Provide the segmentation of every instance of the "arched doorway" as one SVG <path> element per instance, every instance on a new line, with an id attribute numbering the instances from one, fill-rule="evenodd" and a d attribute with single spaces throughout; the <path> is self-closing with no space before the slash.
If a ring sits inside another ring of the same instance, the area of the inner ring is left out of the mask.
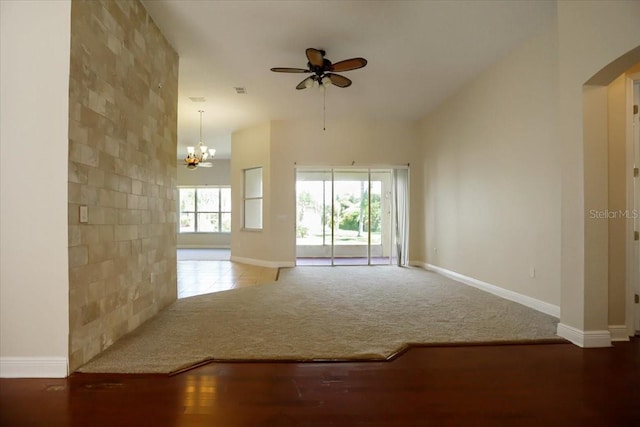
<path id="1" fill-rule="evenodd" d="M 637 262 L 627 233 L 620 237 L 614 227 L 610 227 L 610 195 L 615 193 L 610 185 L 609 173 L 619 166 L 627 171 L 627 175 L 622 174 L 622 182 L 627 186 L 633 184 L 628 175 L 633 172 L 627 168 L 626 138 L 631 128 L 626 116 L 620 119 L 614 105 L 610 105 L 611 85 L 640 61 L 640 46 L 637 46 L 599 70 L 584 82 L 581 95 L 582 113 L 580 120 L 567 107 L 577 99 L 567 102 L 569 89 L 560 87 L 560 107 L 563 121 L 560 134 L 564 146 L 563 195 L 563 234 L 562 238 L 563 262 L 561 322 L 558 326 L 558 334 L 582 347 L 601 347 L 610 346 L 612 340 L 627 339 L 634 331 L 630 301 L 632 277 L 627 269 Z M 621 166 L 616 163 L 610 164 L 610 138 L 623 138 L 624 154 Z M 624 262 L 611 262 L 610 251 L 618 250 L 621 243 L 623 247 Z M 629 196 L 623 191 L 623 212 L 628 208 Z M 581 145 L 574 144 L 575 137 L 581 138 Z M 621 125 L 622 136 L 614 134 Z M 564 71 L 561 63 L 560 71 L 562 77 Z M 574 126 L 581 123 L 581 131 Z M 615 209 L 615 215 L 623 215 Z M 619 180 L 620 176 L 614 175 L 614 179 Z M 572 323 L 581 327 L 568 326 Z"/>

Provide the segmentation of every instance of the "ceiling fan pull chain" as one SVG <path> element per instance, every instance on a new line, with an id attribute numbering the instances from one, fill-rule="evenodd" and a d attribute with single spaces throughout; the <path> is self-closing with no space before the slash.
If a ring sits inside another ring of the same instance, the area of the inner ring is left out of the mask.
<path id="1" fill-rule="evenodd" d="M 326 131 L 326 91 L 327 93 L 326 88 L 322 88 L 324 89 L 323 92 L 323 131 Z"/>

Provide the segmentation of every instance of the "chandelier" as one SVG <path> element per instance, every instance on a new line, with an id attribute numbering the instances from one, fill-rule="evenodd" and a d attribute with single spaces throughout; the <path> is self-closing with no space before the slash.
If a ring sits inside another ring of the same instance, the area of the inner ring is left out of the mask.
<path id="1" fill-rule="evenodd" d="M 199 166 L 210 166 L 210 163 L 203 163 L 208 159 L 214 157 L 216 150 L 208 148 L 202 141 L 202 118 L 203 110 L 197 110 L 200 114 L 200 137 L 198 147 L 190 146 L 187 147 L 187 156 L 184 160 L 187 168 L 191 170 L 195 169 Z"/>

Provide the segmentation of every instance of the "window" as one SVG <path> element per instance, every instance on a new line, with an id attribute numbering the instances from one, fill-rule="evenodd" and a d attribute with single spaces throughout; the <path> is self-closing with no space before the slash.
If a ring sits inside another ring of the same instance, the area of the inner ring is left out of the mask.
<path id="1" fill-rule="evenodd" d="M 262 210 L 263 194 L 262 167 L 258 167 L 256 168 L 248 169 L 244 170 L 244 183 L 243 206 L 244 220 L 243 224 L 245 229 L 262 230 Z"/>
<path id="2" fill-rule="evenodd" d="M 208 187 L 204 188 L 179 188 L 180 204 L 180 220 L 179 233 L 222 233 L 231 231 L 231 191 L 229 187 Z"/>

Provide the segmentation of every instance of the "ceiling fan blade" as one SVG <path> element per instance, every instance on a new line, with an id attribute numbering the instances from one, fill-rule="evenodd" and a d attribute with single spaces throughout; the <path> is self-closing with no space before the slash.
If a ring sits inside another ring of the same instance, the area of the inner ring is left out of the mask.
<path id="1" fill-rule="evenodd" d="M 275 72 L 294 73 L 308 73 L 311 71 L 307 69 L 294 68 L 280 67 L 274 67 L 276 68 L 271 68 L 271 71 Z"/>
<path id="2" fill-rule="evenodd" d="M 213 164 L 209 162 L 202 162 L 198 164 L 198 167 L 203 167 L 207 168 L 209 167 L 213 167 Z"/>
<path id="3" fill-rule="evenodd" d="M 367 65 L 367 60 L 363 58 L 353 58 L 345 60 L 332 64 L 331 71 L 340 72 L 353 70 L 361 68 Z"/>
<path id="4" fill-rule="evenodd" d="M 351 80 L 343 76 L 336 74 L 329 73 L 325 74 L 330 78 L 332 84 L 339 87 L 344 88 L 348 87 L 352 84 Z"/>
<path id="5" fill-rule="evenodd" d="M 311 65 L 317 67 L 322 67 L 324 64 L 324 52 L 313 48 L 307 48 L 306 51 L 306 55 Z"/>
<path id="6" fill-rule="evenodd" d="M 308 88 L 307 87 L 307 82 L 309 81 L 313 82 L 313 76 L 309 76 L 311 77 L 308 77 L 299 83 L 295 88 L 299 90 Z"/>

